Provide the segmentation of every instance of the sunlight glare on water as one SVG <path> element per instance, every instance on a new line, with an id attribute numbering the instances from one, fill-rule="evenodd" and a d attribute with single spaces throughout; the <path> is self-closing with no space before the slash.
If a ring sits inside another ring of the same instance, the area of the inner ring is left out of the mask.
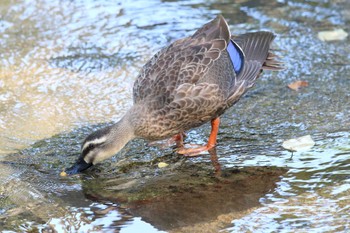
<path id="1" fill-rule="evenodd" d="M 109 206 L 95 203 L 86 208 L 82 209 L 74 209 L 72 208 L 70 216 L 66 216 L 65 219 L 55 218 L 51 219 L 42 230 L 44 230 L 49 226 L 54 229 L 58 232 L 66 232 L 67 230 L 71 232 L 75 231 L 78 232 L 107 231 L 114 228 L 121 228 L 120 232 L 126 233 L 133 232 L 163 232 L 156 229 L 151 225 L 143 221 L 138 217 L 133 218 L 130 216 L 122 216 L 120 212 L 116 209 L 115 205 Z M 73 221 L 75 226 L 79 226 L 74 229 L 70 226 Z"/>
<path id="2" fill-rule="evenodd" d="M 154 52 L 169 41 L 184 35 L 184 26 L 190 31 L 199 25 L 194 20 L 188 21 L 184 24 L 186 18 L 187 6 L 175 18 L 166 13 L 173 11 L 178 5 L 169 3 L 162 5 L 163 10 L 153 12 L 159 1 L 141 1 L 137 4 L 133 1 L 125 1 L 117 3 L 106 1 L 34 1 L 26 0 L 4 5 L 1 9 L 1 28 L 3 32 L 0 38 L 3 45 L 0 50 L 2 64 L 0 75 L 1 92 L 0 97 L 2 101 L 0 127 L 0 152 L 5 153 L 22 148 L 35 141 L 83 124 L 109 121 L 119 119 L 131 104 L 131 91 L 133 82 L 139 69 Z M 147 20 L 143 15 L 152 11 L 152 18 Z"/>

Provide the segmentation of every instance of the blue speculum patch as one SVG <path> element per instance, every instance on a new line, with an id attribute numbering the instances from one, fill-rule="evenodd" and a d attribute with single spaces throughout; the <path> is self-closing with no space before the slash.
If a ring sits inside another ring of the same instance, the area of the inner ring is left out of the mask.
<path id="1" fill-rule="evenodd" d="M 240 73 L 243 67 L 244 61 L 244 56 L 242 51 L 237 44 L 230 40 L 230 42 L 227 47 L 227 51 L 230 57 L 234 70 L 237 76 Z"/>

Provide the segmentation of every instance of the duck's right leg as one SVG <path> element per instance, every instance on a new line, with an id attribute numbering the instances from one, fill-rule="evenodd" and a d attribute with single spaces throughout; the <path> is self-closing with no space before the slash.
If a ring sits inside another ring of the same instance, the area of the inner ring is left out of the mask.
<path id="1" fill-rule="evenodd" d="M 183 147 L 178 149 L 177 153 L 182 154 L 186 156 L 197 156 L 203 152 L 205 152 L 211 149 L 216 146 L 217 140 L 217 136 L 219 128 L 220 122 L 220 118 L 218 117 L 211 121 L 211 133 L 209 137 L 208 142 L 206 145 L 195 148 L 184 148 L 184 145 Z"/>

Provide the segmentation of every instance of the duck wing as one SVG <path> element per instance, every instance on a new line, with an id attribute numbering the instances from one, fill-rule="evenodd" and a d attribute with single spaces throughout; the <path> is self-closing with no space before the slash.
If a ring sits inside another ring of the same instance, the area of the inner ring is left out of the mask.
<path id="1" fill-rule="evenodd" d="M 242 70 L 238 73 L 234 84 L 231 88 L 231 93 L 228 99 L 228 104 L 232 105 L 250 88 L 254 85 L 256 80 L 260 74 L 264 70 L 284 70 L 283 63 L 276 60 L 277 56 L 272 52 L 270 48 L 271 44 L 275 37 L 275 35 L 270 32 L 261 31 L 259 32 L 248 33 L 236 36 L 232 36 L 231 38 L 242 50 L 244 54 L 244 65 Z"/>
<path id="2" fill-rule="evenodd" d="M 188 92 L 197 90 L 196 88 L 192 89 L 187 85 L 180 87 L 184 84 L 189 84 L 193 85 L 200 82 L 201 78 L 204 77 L 213 64 L 226 49 L 227 45 L 230 40 L 230 32 L 227 24 L 222 16 L 219 16 L 212 21 L 206 24 L 198 30 L 190 37 L 184 38 L 176 41 L 169 46 L 164 48 L 152 57 L 148 63 L 142 69 L 134 84 L 133 91 L 134 104 L 142 103 L 152 109 L 160 109 L 174 101 L 175 96 L 179 97 L 179 93 L 187 93 L 188 96 L 193 96 Z"/>

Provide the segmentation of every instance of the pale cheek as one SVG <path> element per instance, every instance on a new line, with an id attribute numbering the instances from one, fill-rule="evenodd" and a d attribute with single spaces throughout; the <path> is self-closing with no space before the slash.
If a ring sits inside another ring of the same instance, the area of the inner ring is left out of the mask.
<path id="1" fill-rule="evenodd" d="M 93 155 L 96 154 L 92 152 L 94 151 L 91 151 L 85 155 L 84 160 L 86 163 L 95 163 L 95 161 L 94 161 L 96 156 Z"/>
<path id="2" fill-rule="evenodd" d="M 97 155 L 93 160 L 93 164 L 99 163 L 100 162 L 104 160 L 109 158 L 115 154 L 113 149 L 109 149 L 111 150 L 106 150 L 100 151 Z"/>

